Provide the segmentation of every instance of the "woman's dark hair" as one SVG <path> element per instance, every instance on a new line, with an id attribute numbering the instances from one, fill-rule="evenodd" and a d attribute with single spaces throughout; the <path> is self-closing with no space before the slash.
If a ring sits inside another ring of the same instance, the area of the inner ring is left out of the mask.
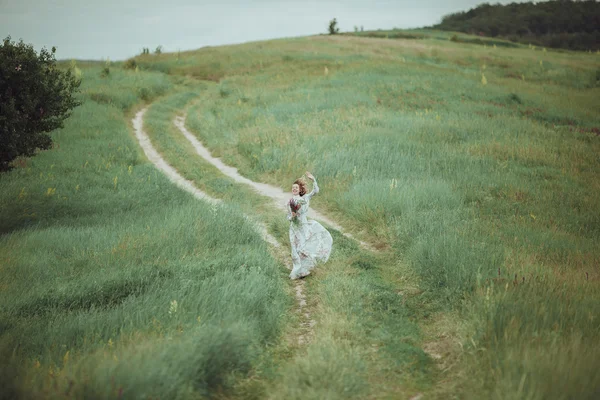
<path id="1" fill-rule="evenodd" d="M 296 179 L 298 180 L 294 181 L 294 184 L 297 184 L 299 187 L 299 194 L 300 196 L 304 196 L 306 193 L 306 186 L 305 182 L 300 179 Z"/>

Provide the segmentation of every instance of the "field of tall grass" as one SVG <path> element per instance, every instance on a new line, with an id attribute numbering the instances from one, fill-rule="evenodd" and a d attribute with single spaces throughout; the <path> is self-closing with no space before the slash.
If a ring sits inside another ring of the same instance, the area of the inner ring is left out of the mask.
<path id="1" fill-rule="evenodd" d="M 138 72 L 112 67 L 109 77 L 100 78 L 101 65 L 82 66 L 84 101 L 63 129 L 54 133 L 55 148 L 18 164 L 18 168 L 0 177 L 0 302 L 0 348 L 5 362 L 0 380 L 8 382 L 3 397 L 182 398 L 408 398 L 421 392 L 428 398 L 593 399 L 600 389 L 600 318 L 597 305 L 600 300 L 600 159 L 600 57 L 592 54 L 472 42 L 476 38 L 426 30 L 394 31 L 266 41 L 171 54 L 137 56 Z M 262 220 L 282 243 L 287 244 L 286 219 L 262 197 L 234 183 L 197 157 L 171 122 L 175 115 L 188 111 L 186 124 L 211 151 L 251 179 L 286 188 L 307 169 L 317 177 L 322 191 L 311 204 L 378 249 L 370 254 L 334 230 L 333 259 L 305 281 L 308 301 L 317 324 L 306 348 L 290 343 L 298 333 L 286 273 L 243 214 Z M 211 207 L 178 190 L 144 159 L 127 124 L 135 109 L 152 100 L 144 125 L 153 143 L 167 161 L 201 189 L 226 201 L 224 207 Z"/>
<path id="2" fill-rule="evenodd" d="M 476 46 L 449 40 L 449 35 L 419 39 L 366 38 L 349 35 L 282 40 L 203 49 L 182 55 L 176 63 L 168 55 L 156 61 L 162 70 L 208 79 L 218 76 L 220 81 L 206 88 L 188 114 L 187 124 L 215 154 L 253 179 L 285 187 L 306 169 L 313 171 L 323 187 L 321 207 L 348 226 L 387 249 L 418 274 L 419 293 L 406 299 L 416 310 L 426 309 L 420 322 L 431 335 L 431 346 L 444 354 L 446 367 L 439 384 L 430 390 L 437 396 L 513 398 L 592 398 L 600 387 L 599 354 L 595 344 L 600 337 L 600 323 L 594 305 L 600 298 L 600 253 L 597 245 L 600 234 L 599 168 L 600 90 L 596 76 L 600 63 L 598 55 L 555 51 L 531 47 Z M 388 262 L 387 279 L 394 279 L 393 269 Z"/>
<path id="3" fill-rule="evenodd" d="M 0 299 L 1 398 L 202 398 L 212 392 L 228 393 L 237 374 L 247 375 L 271 343 L 278 341 L 291 300 L 285 291 L 285 270 L 273 259 L 265 244 L 237 207 L 227 205 L 212 207 L 177 189 L 144 158 L 128 125 L 133 110 L 145 101 L 177 89 L 168 77 L 160 73 L 123 71 L 113 67 L 109 77 L 99 78 L 101 66 L 82 67 L 84 104 L 76 110 L 63 129 L 53 133 L 55 148 L 21 162 L 15 170 L 1 176 Z"/>
<path id="4" fill-rule="evenodd" d="M 336 246 L 326 268 L 319 268 L 305 284 L 309 304 L 316 326 L 300 327 L 297 313 L 290 313 L 288 323 L 279 343 L 271 349 L 271 357 L 264 358 L 246 379 L 240 379 L 232 392 L 235 398 L 343 399 L 387 396 L 400 393 L 402 397 L 414 395 L 429 384 L 429 380 L 423 378 L 431 368 L 431 363 L 419 344 L 422 335 L 416 323 L 410 319 L 411 311 L 406 307 L 394 286 L 382 279 L 380 272 L 389 264 L 397 261 L 385 255 L 374 257 L 363 250 L 353 241 L 330 229 L 335 238 Z M 270 231 L 285 248 L 278 257 L 289 258 L 288 222 L 283 211 L 274 208 L 272 203 L 246 187 L 233 182 L 199 157 L 173 123 L 173 119 L 198 103 L 208 87 L 201 84 L 196 90 L 187 90 L 167 96 L 153 102 L 146 114 L 146 130 L 154 145 L 168 162 L 198 187 L 243 211 L 251 219 L 265 222 Z M 304 346 L 299 344 L 300 337 L 304 337 Z"/>

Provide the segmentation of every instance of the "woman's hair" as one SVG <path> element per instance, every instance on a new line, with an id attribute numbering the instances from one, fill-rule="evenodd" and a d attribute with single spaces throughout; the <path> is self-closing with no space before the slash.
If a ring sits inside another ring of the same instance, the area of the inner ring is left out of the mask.
<path id="1" fill-rule="evenodd" d="M 306 185 L 304 181 L 300 179 L 298 179 L 294 181 L 294 184 L 297 184 L 299 187 L 299 194 L 300 196 L 304 196 L 306 193 Z"/>

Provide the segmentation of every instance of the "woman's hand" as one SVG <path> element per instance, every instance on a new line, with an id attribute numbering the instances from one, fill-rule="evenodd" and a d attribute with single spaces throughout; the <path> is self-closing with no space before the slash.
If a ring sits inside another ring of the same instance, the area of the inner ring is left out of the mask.
<path id="1" fill-rule="evenodd" d="M 297 213 L 295 212 L 293 212 L 291 213 L 292 217 L 296 217 L 297 215 Z"/>
<path id="2" fill-rule="evenodd" d="M 306 171 L 306 173 L 305 173 L 308 178 L 313 181 L 316 179 L 314 177 L 310 172 Z"/>

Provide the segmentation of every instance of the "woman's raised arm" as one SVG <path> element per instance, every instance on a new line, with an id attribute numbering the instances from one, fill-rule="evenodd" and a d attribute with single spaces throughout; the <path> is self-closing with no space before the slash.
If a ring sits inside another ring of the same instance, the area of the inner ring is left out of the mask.
<path id="1" fill-rule="evenodd" d="M 311 200 L 310 199 L 316 194 L 319 193 L 319 188 L 317 182 L 315 178 L 311 173 L 307 171 L 306 174 L 307 177 L 313 181 L 313 188 L 311 192 L 306 195 L 307 199 Z"/>

